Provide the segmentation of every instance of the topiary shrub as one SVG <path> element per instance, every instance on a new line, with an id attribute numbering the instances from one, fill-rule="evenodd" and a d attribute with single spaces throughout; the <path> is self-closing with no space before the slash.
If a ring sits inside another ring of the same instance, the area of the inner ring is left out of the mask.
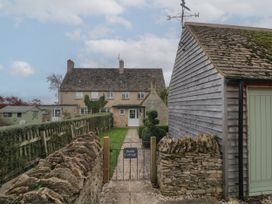
<path id="1" fill-rule="evenodd" d="M 167 133 L 168 131 L 168 126 L 164 125 L 166 126 L 162 125 L 163 126 L 159 125 L 158 127 L 166 131 Z"/>
<path id="2" fill-rule="evenodd" d="M 142 131 L 142 143 L 144 147 L 150 147 L 150 138 L 153 136 L 157 137 L 156 138 L 157 144 L 165 135 L 166 137 L 166 131 L 162 129 L 157 126 L 155 126 L 159 124 L 159 120 L 157 119 L 158 115 L 157 111 L 153 110 L 155 111 L 151 111 L 147 112 L 147 119 L 144 120 L 144 123 L 145 125 Z"/>
<path id="3" fill-rule="evenodd" d="M 137 129 L 138 134 L 139 138 L 142 138 L 142 132 L 144 128 L 144 126 L 139 126 Z"/>

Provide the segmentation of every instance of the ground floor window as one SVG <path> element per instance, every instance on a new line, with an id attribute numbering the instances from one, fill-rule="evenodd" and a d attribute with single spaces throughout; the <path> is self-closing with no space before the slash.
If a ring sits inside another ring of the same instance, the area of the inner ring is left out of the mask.
<path id="1" fill-rule="evenodd" d="M 86 107 L 82 107 L 84 108 L 80 108 L 80 114 L 83 115 L 88 114 L 88 108 Z"/>
<path id="2" fill-rule="evenodd" d="M 17 113 L 17 117 L 20 118 L 22 117 L 22 113 L 18 112 L 20 113 Z"/>
<path id="3" fill-rule="evenodd" d="M 3 117 L 12 117 L 12 113 L 10 112 L 4 112 L 3 115 Z"/>
<path id="4" fill-rule="evenodd" d="M 59 109 L 54 109 L 53 113 L 53 117 L 60 117 L 61 115 L 61 110 Z"/>
<path id="5" fill-rule="evenodd" d="M 119 109 L 119 114 L 121 115 L 125 115 L 125 109 Z"/>

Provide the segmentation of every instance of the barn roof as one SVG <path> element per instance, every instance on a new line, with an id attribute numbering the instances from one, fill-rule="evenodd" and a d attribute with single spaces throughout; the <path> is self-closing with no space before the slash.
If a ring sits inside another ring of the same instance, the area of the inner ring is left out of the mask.
<path id="1" fill-rule="evenodd" d="M 227 78 L 242 79 L 261 79 L 272 80 L 272 29 L 259 28 L 223 25 L 196 23 L 186 23 L 185 26 L 195 37 L 211 61 L 220 73 Z"/>
<path id="2" fill-rule="evenodd" d="M 162 69 L 140 69 L 128 68 L 124 69 L 124 73 L 120 74 L 118 68 L 76 68 L 71 72 L 67 72 L 59 91 L 150 91 L 151 82 L 156 84 L 157 91 L 159 91 L 165 88 L 165 83 L 163 75 Z"/>

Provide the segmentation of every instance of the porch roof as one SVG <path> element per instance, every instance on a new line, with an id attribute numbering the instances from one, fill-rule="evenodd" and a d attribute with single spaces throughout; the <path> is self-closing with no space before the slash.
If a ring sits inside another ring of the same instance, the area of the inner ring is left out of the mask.
<path id="1" fill-rule="evenodd" d="M 122 108 L 140 108 L 145 107 L 139 104 L 116 104 L 118 105 L 114 105 L 111 107 Z"/>

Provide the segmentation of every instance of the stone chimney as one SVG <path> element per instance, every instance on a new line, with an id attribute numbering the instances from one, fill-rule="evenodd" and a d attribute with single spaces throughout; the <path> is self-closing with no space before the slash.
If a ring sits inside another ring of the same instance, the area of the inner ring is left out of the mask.
<path id="1" fill-rule="evenodd" d="M 74 67 L 74 62 L 70 59 L 68 60 L 67 61 L 67 73 L 69 73 L 73 71 Z"/>
<path id="2" fill-rule="evenodd" d="M 119 73 L 122 74 L 124 73 L 124 60 L 120 59 L 119 60 Z"/>

